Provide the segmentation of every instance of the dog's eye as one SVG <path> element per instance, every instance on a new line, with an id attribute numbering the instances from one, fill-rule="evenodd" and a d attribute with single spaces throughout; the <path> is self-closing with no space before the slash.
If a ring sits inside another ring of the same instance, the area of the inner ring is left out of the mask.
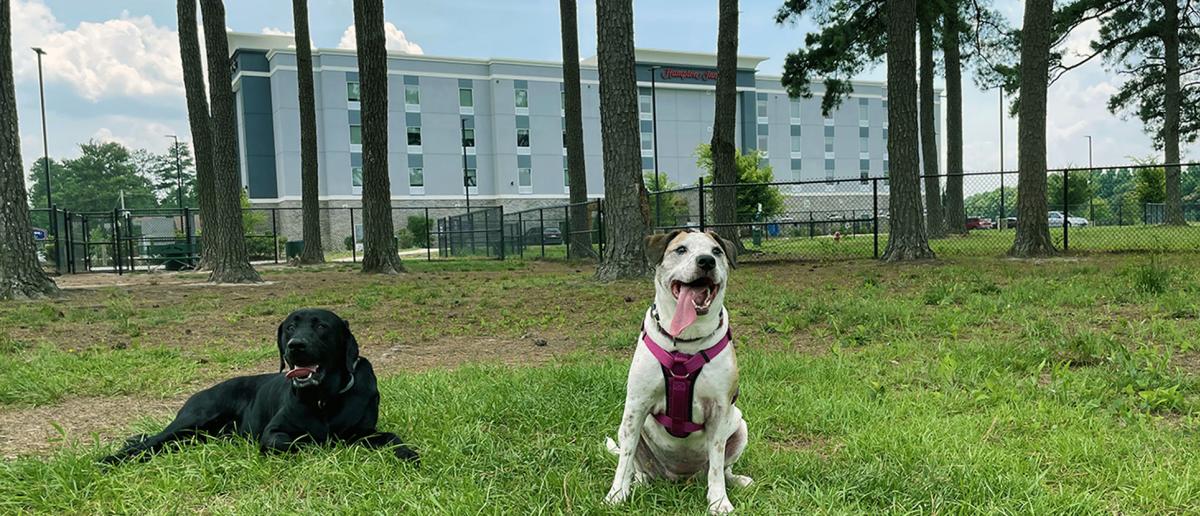
<path id="1" fill-rule="evenodd" d="M 328 325 L 327 325 L 323 323 L 318 323 L 316 326 L 317 329 L 322 330 L 328 329 Z"/>
<path id="2" fill-rule="evenodd" d="M 286 331 L 290 333 L 291 332 L 295 330 L 295 324 L 293 323 L 291 324 L 290 324 L 286 327 Z"/>
<path id="3" fill-rule="evenodd" d="M 681 255 L 686 253 L 688 251 L 687 250 L 686 246 L 680 246 L 676 248 L 675 248 L 674 252 L 677 254 Z"/>
<path id="4" fill-rule="evenodd" d="M 720 255 L 723 253 L 722 249 L 718 247 L 714 247 L 712 251 L 712 254 L 716 255 Z"/>

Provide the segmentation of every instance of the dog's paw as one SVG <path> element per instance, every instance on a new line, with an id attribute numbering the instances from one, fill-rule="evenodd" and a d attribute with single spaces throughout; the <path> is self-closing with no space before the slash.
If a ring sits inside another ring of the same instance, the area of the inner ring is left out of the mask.
<path id="1" fill-rule="evenodd" d="M 753 483 L 753 479 L 748 476 L 731 474 L 726 476 L 726 483 L 738 488 L 744 488 L 749 486 Z"/>
<path id="2" fill-rule="evenodd" d="M 606 496 L 604 500 L 605 503 L 612 506 L 623 504 L 628 499 L 630 492 L 630 488 L 626 487 L 626 488 L 613 487 Z"/>
<path id="3" fill-rule="evenodd" d="M 420 461 L 417 452 L 404 445 L 398 445 L 394 451 L 394 455 L 399 459 L 411 462 L 418 465 Z"/>
<path id="4" fill-rule="evenodd" d="M 723 497 L 716 501 L 710 502 L 708 509 L 709 514 L 715 515 L 731 514 L 735 509 L 727 497 Z"/>

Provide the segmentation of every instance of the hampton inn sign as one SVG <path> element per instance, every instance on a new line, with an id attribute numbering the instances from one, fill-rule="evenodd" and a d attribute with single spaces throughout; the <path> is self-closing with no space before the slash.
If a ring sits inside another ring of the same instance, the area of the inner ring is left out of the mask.
<path id="1" fill-rule="evenodd" d="M 715 81 L 718 75 L 717 71 L 713 70 L 684 69 L 676 68 L 664 68 L 660 69 L 659 75 L 661 79 L 669 80 L 673 79 L 682 80 Z"/>

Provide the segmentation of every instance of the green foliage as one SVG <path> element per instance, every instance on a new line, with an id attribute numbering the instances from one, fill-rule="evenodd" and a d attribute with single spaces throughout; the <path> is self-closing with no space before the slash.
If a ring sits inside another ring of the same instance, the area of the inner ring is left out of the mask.
<path id="1" fill-rule="evenodd" d="M 1063 187 L 1063 176 L 1060 172 L 1047 175 L 1047 204 L 1051 210 L 1069 211 L 1073 214 L 1083 214 L 1075 212 L 1085 208 L 1092 197 L 1092 189 L 1087 173 L 1080 173 L 1068 174 L 1069 182 L 1066 194 L 1068 207 L 1064 210 L 1063 203 L 1064 192 Z"/>
<path id="2" fill-rule="evenodd" d="M 107 212 L 120 207 L 123 194 L 125 209 L 145 209 L 158 207 L 158 202 L 151 179 L 138 170 L 138 164 L 128 149 L 119 143 L 91 141 L 80 145 L 81 156 L 59 162 L 51 161 L 51 183 L 54 205 L 77 212 Z M 43 167 L 43 160 L 39 159 L 30 170 L 32 185 L 30 192 L 30 204 L 36 208 L 44 208 L 46 199 L 45 173 Z"/>
<path id="3" fill-rule="evenodd" d="M 247 252 L 251 259 L 263 259 L 269 257 L 274 257 L 278 243 L 272 240 L 268 218 L 269 212 L 265 211 L 248 209 L 251 205 L 247 192 L 242 190 L 240 200 L 240 204 L 243 212 L 242 225 Z"/>
<path id="4" fill-rule="evenodd" d="M 969 217 L 982 217 L 994 219 L 1000 216 L 1001 204 L 1001 193 L 999 187 L 997 189 L 968 196 L 964 201 L 965 214 Z M 1016 216 L 1017 208 L 1017 187 L 1005 187 L 1004 192 L 1004 217 Z"/>
<path id="5" fill-rule="evenodd" d="M 1135 197 L 1138 203 L 1143 205 L 1147 203 L 1161 203 L 1165 201 L 1166 197 L 1166 187 L 1165 170 L 1160 167 L 1154 167 L 1152 168 L 1140 168 L 1135 171 Z"/>
<path id="6" fill-rule="evenodd" d="M 739 221 L 750 221 L 761 205 L 763 219 L 765 220 L 783 211 L 783 196 L 776 187 L 769 184 L 774 181 L 772 168 L 761 159 L 757 150 L 735 155 L 739 186 L 736 193 L 737 217 Z M 707 184 L 713 184 L 714 164 L 712 160 L 710 145 L 701 143 L 696 149 L 697 165 L 708 172 L 704 179 Z"/>
<path id="7" fill-rule="evenodd" d="M 153 153 L 141 148 L 133 152 L 134 160 L 141 175 L 150 179 L 162 206 L 169 208 L 178 208 L 179 181 L 182 176 L 183 190 L 183 207 L 197 207 L 195 181 L 195 163 L 189 146 L 182 142 L 176 147 L 174 143 L 165 153 Z M 178 164 L 175 158 L 178 151 Z"/>
<path id="8" fill-rule="evenodd" d="M 775 20 L 778 25 L 797 21 L 804 16 L 810 16 L 821 31 L 807 34 L 804 47 L 789 54 L 785 60 L 782 81 L 790 97 L 811 98 L 810 84 L 817 78 L 824 78 L 824 92 L 821 105 L 823 114 L 828 114 L 835 110 L 845 97 L 853 91 L 850 79 L 860 74 L 869 67 L 881 62 L 886 52 L 885 2 L 875 0 L 827 0 L 814 2 L 793 0 L 787 2 L 778 10 Z"/>
<path id="9" fill-rule="evenodd" d="M 1171 284 L 1173 272 L 1170 268 L 1164 266 L 1156 256 L 1152 256 L 1147 262 L 1134 268 L 1132 274 L 1133 283 L 1135 290 L 1141 293 L 1154 295 L 1161 294 L 1167 291 Z"/>
<path id="10" fill-rule="evenodd" d="M 682 192 L 674 192 L 681 186 L 661 174 L 657 185 L 653 172 L 644 174 L 643 181 L 649 193 L 649 202 L 651 213 L 651 223 L 655 226 L 673 226 L 689 224 L 689 205 Z M 593 218 L 594 226 L 598 218 Z"/>
<path id="11" fill-rule="evenodd" d="M 407 217 L 406 226 L 407 230 L 413 241 L 413 244 L 407 247 L 418 244 L 423 245 L 427 237 L 432 238 L 428 233 L 431 225 L 431 221 L 423 216 L 414 216 Z"/>

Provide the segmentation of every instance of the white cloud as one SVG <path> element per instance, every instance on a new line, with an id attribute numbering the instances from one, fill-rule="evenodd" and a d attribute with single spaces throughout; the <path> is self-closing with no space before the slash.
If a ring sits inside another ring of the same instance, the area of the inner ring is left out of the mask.
<path id="1" fill-rule="evenodd" d="M 43 62 L 46 81 L 68 84 L 83 98 L 94 101 L 104 97 L 116 95 L 139 97 L 167 95 L 183 95 L 182 76 L 176 31 L 157 25 L 149 16 L 134 17 L 122 12 L 121 17 L 100 22 L 83 22 L 73 29 L 65 27 L 40 0 L 16 0 L 12 5 L 14 62 L 14 74 L 18 81 L 37 78 L 36 57 L 29 47 L 42 47 L 46 52 Z"/>
<path id="2" fill-rule="evenodd" d="M 271 35 L 294 36 L 294 31 L 288 31 L 275 27 L 263 27 L 260 31 L 262 34 Z"/>
<path id="3" fill-rule="evenodd" d="M 413 54 L 424 54 L 423 49 L 419 45 L 408 40 L 405 34 L 397 26 L 390 22 L 385 22 L 385 30 L 386 46 L 388 50 L 398 52 Z M 336 48 L 351 49 L 356 49 L 356 34 L 355 27 L 352 23 L 344 32 Z"/>

